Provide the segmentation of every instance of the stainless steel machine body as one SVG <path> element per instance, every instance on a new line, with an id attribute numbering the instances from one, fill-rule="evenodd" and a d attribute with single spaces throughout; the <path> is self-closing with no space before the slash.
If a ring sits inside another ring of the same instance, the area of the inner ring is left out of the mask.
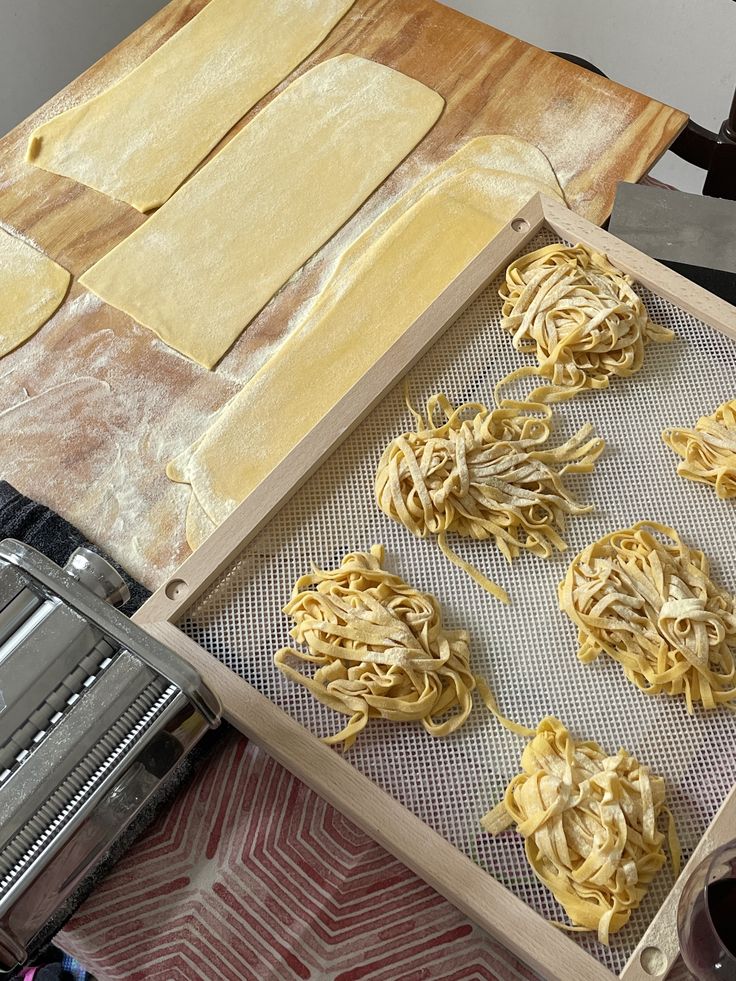
<path id="1" fill-rule="evenodd" d="M 119 612 L 111 604 L 127 601 L 127 587 L 115 570 L 95 552 L 78 548 L 62 570 L 34 549 L 9 539 L 0 542 L 0 970 L 10 971 L 25 961 L 29 947 L 180 761 L 209 728 L 219 723 L 220 706 L 194 669 Z"/>

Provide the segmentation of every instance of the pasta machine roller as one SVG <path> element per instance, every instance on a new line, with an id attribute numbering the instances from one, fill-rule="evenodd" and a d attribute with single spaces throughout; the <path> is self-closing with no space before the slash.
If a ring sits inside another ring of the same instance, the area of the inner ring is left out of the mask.
<path id="1" fill-rule="evenodd" d="M 89 549 L 76 549 L 63 569 L 33 549 L 10 538 L 0 542 L 0 971 L 12 971 L 20 964 L 84 879 L 204 732 L 219 723 L 220 705 L 192 667 L 113 607 L 128 600 L 127 586 L 110 564 Z"/>

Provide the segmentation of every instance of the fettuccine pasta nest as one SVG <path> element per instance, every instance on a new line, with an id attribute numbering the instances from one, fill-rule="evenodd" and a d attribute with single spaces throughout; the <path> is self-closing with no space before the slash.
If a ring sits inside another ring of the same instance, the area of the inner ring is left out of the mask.
<path id="1" fill-rule="evenodd" d="M 382 568 L 383 547 L 375 544 L 370 551 L 347 554 L 337 569 L 328 571 L 315 568 L 296 582 L 291 599 L 283 611 L 296 621 L 291 634 L 298 643 L 307 645 L 308 652 L 289 647 L 278 650 L 273 660 L 286 677 L 308 689 L 321 703 L 350 718 L 343 730 L 323 740 L 330 745 L 340 743 L 348 750 L 370 719 L 379 717 L 397 722 L 418 721 L 432 736 L 443 737 L 463 726 L 472 708 L 472 693 L 476 688 L 491 712 L 497 711 L 490 689 L 470 670 L 468 636 L 464 630 L 447 630 L 443 625 L 439 602 Z M 293 658 L 318 667 L 313 676 L 304 675 L 290 664 Z"/>
<path id="2" fill-rule="evenodd" d="M 428 400 L 425 418 L 408 405 L 417 422 L 416 431 L 401 434 L 386 447 L 377 470 L 375 488 L 379 508 L 418 537 L 436 535 L 442 551 L 500 601 L 509 602 L 506 592 L 452 552 L 445 537 L 451 532 L 477 540 L 492 539 L 509 562 L 525 549 L 544 558 L 567 547 L 562 537 L 565 516 L 585 514 L 593 508 L 575 500 L 562 482 L 566 473 L 590 473 L 606 444 L 592 435 L 592 425 L 586 424 L 571 439 L 556 448 L 547 447 L 552 427 L 550 406 L 523 403 L 491 410 L 479 403 L 467 403 L 454 408 L 445 396 L 437 393 Z"/>
<path id="3" fill-rule="evenodd" d="M 736 599 L 711 581 L 708 560 L 700 550 L 687 546 L 672 528 L 652 522 L 639 522 L 630 528 L 616 531 L 593 543 L 574 559 L 559 589 L 560 606 L 578 626 L 579 658 L 588 663 L 605 651 L 623 666 L 626 677 L 647 694 L 685 695 L 688 712 L 692 713 L 694 703 L 700 702 L 706 710 L 736 702 Z"/>
<path id="4" fill-rule="evenodd" d="M 521 756 L 522 772 L 512 779 L 501 802 L 480 821 L 485 830 L 495 835 L 514 824 L 525 840 L 525 852 L 533 870 L 564 908 L 575 929 L 597 931 L 599 940 L 607 945 L 610 935 L 623 927 L 642 900 L 652 879 L 665 863 L 664 834 L 657 827 L 660 816 L 666 809 L 664 779 L 653 775 L 623 748 L 611 757 L 594 741 L 576 742 L 560 721 L 550 716 L 542 721 Z M 676 874 L 679 867 L 680 853 L 673 822 L 670 817 L 669 847 Z"/>
<path id="5" fill-rule="evenodd" d="M 555 402 L 572 396 L 581 390 L 606 388 L 612 376 L 626 377 L 635 374 L 643 365 L 645 341 L 670 341 L 674 335 L 672 331 L 651 321 L 644 304 L 633 288 L 631 278 L 609 262 L 605 256 L 579 244 L 572 248 L 554 244 L 537 250 L 515 260 L 508 266 L 504 283 L 499 292 L 503 302 L 501 326 L 512 335 L 512 343 L 519 352 L 536 355 L 537 366 L 519 368 L 498 384 L 497 389 L 520 378 L 536 375 L 549 380 L 551 384 L 536 390 L 529 399 Z"/>
<path id="6" fill-rule="evenodd" d="M 677 466 L 678 474 L 688 479 L 713 486 L 719 499 L 728 499 L 736 497 L 736 399 L 724 403 L 717 408 L 714 413 L 700 418 L 693 429 L 673 428 L 665 430 L 662 435 L 665 443 L 683 459 Z"/>

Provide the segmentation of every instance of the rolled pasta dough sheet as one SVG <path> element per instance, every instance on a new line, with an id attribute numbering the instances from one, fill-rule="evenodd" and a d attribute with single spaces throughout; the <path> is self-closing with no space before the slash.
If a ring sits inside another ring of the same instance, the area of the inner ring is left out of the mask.
<path id="1" fill-rule="evenodd" d="M 550 164 L 536 148 L 522 140 L 505 137 L 481 137 L 471 141 L 402 196 L 349 247 L 337 263 L 326 286 L 289 339 L 217 416 L 213 424 L 193 445 L 169 463 L 167 473 L 171 480 L 190 484 L 192 492 L 187 520 L 187 538 L 193 549 L 240 503 L 312 428 L 538 190 L 563 198 Z M 516 166 L 515 172 L 488 168 L 488 163 Z M 529 159 L 529 178 L 519 163 Z"/>
<path id="2" fill-rule="evenodd" d="M 146 212 L 164 202 L 226 133 L 262 97 L 291 72 L 322 41 L 353 4 L 355 0 L 322 0 L 318 3 L 306 3 L 302 0 L 210 0 L 206 7 L 128 75 L 99 95 L 62 113 L 37 128 L 29 138 L 28 159 L 41 168 L 76 180 Z"/>
<path id="3" fill-rule="evenodd" d="M 442 110 L 444 99 L 424 85 L 392 69 L 353 55 L 341 55 L 312 68 L 279 95 L 152 217 L 83 275 L 81 283 L 158 334 L 168 345 L 211 369 L 280 286 L 340 227 L 431 128 Z"/>
<path id="4" fill-rule="evenodd" d="M 66 293 L 71 275 L 54 261 L 22 240 L 0 228 L 0 357 L 15 349 L 39 329 L 59 307 Z"/>

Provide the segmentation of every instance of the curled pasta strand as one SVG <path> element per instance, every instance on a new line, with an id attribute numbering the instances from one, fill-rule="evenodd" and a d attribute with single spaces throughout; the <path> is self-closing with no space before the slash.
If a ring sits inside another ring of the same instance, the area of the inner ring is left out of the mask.
<path id="1" fill-rule="evenodd" d="M 682 458 L 676 472 L 687 479 L 713 486 L 719 499 L 736 498 L 736 399 L 721 404 L 712 414 L 701 417 L 692 429 L 680 428 L 667 429 L 662 434 L 664 442 Z"/>
<path id="2" fill-rule="evenodd" d="M 480 403 L 466 403 L 455 408 L 444 394 L 435 394 L 428 400 L 424 417 L 408 404 L 416 422 L 416 431 L 397 436 L 385 449 L 376 471 L 375 490 L 379 508 L 418 537 L 435 536 L 446 557 L 470 574 L 485 589 L 502 602 L 510 602 L 507 593 L 454 553 L 446 540 L 449 533 L 478 540 L 492 539 L 509 562 L 526 549 L 545 558 L 567 547 L 562 535 L 566 516 L 585 514 L 592 508 L 575 500 L 562 482 L 565 474 L 591 472 L 605 445 L 587 424 L 560 446 L 548 447 L 552 426 L 552 410 L 548 405 L 510 402 L 492 411 Z"/>
<path id="3" fill-rule="evenodd" d="M 594 661 L 604 651 L 621 664 L 627 677 L 646 694 L 685 695 L 688 713 L 698 701 L 707 709 L 736 703 L 736 599 L 711 581 L 708 561 L 702 552 L 686 545 L 672 528 L 652 522 L 640 522 L 629 528 L 614 532 L 591 544 L 573 560 L 559 589 L 559 606 L 578 626 L 579 658 L 584 662 Z"/>
<path id="4" fill-rule="evenodd" d="M 323 740 L 329 744 L 342 744 L 348 750 L 370 719 L 380 717 L 397 722 L 419 721 L 432 736 L 443 737 L 463 726 L 472 708 L 472 692 L 476 689 L 489 710 L 514 732 L 528 731 L 502 718 L 490 688 L 470 669 L 468 637 L 464 630 L 447 630 L 443 625 L 439 603 L 433 596 L 423 593 L 382 568 L 383 547 L 375 544 L 369 551 L 347 554 L 336 570 L 314 570 L 297 581 L 284 612 L 294 619 L 292 637 L 309 650 L 286 647 L 274 654 L 275 664 L 288 679 L 306 688 L 317 700 L 339 713 L 350 717 L 348 723 L 337 733 Z M 318 666 L 312 676 L 304 674 L 292 665 L 294 659 Z"/>
<path id="5" fill-rule="evenodd" d="M 525 851 L 533 871 L 563 907 L 573 924 L 556 924 L 566 930 L 597 930 L 599 940 L 607 945 L 610 935 L 623 927 L 641 901 L 655 875 L 665 863 L 664 834 L 657 827 L 661 813 L 669 816 L 668 836 L 673 870 L 679 872 L 680 850 L 673 821 L 665 805 L 665 780 L 653 774 L 623 749 L 611 757 L 594 742 L 576 742 L 561 722 L 550 716 L 540 723 L 521 755 L 522 772 L 510 781 L 502 801 L 482 818 L 481 825 L 488 832 L 495 835 L 514 825 L 525 840 Z"/>
<path id="6" fill-rule="evenodd" d="M 633 280 L 616 267 L 603 255 L 580 243 L 572 248 L 555 243 L 518 258 L 508 266 L 499 294 L 503 301 L 501 326 L 512 335 L 512 343 L 519 352 L 536 355 L 537 365 L 517 369 L 496 385 L 497 404 L 505 404 L 500 391 L 508 384 L 530 376 L 542 377 L 550 383 L 533 390 L 529 398 L 533 402 L 556 402 L 571 398 L 583 389 L 606 389 L 612 376 L 628 377 L 639 371 L 643 364 L 645 341 L 670 341 L 674 335 L 672 331 L 651 321 L 643 302 L 633 288 Z"/>

